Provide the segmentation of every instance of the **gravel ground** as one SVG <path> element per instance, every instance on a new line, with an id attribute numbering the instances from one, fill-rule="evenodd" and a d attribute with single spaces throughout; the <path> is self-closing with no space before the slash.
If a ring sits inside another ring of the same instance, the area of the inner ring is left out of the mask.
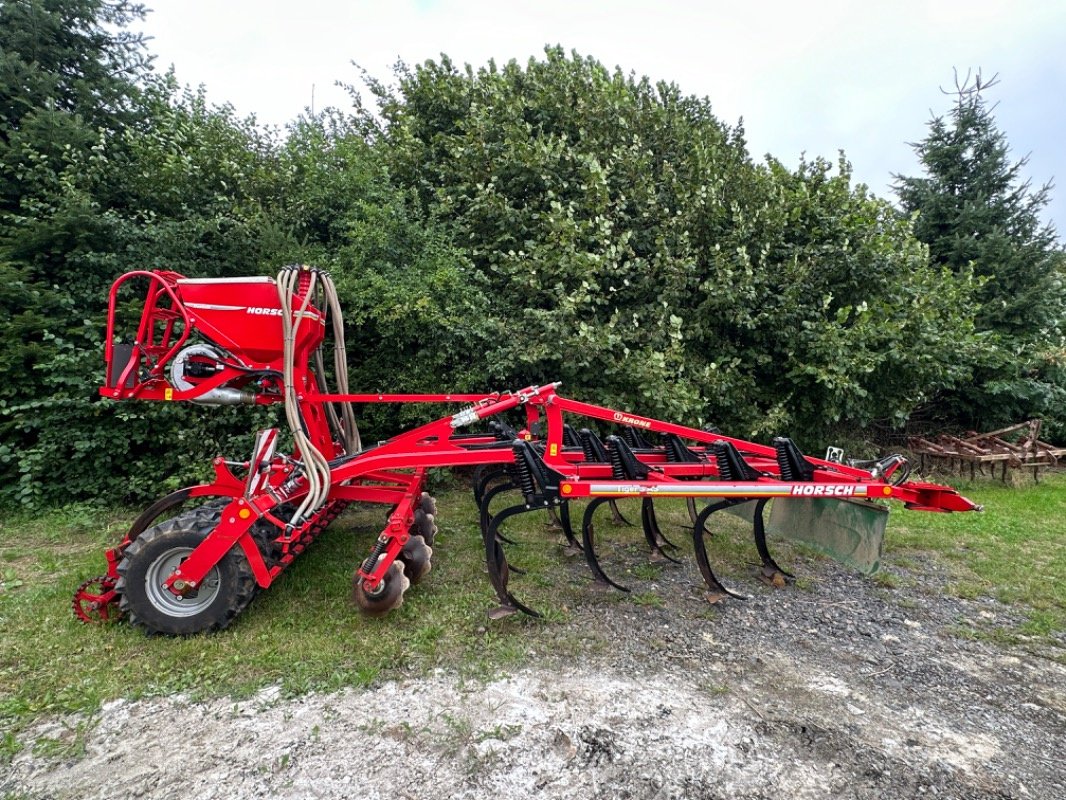
<path id="1" fill-rule="evenodd" d="M 1066 798 L 1066 641 L 1006 645 L 959 633 L 1018 624 L 1017 612 L 990 599 L 964 600 L 943 593 L 948 578 L 935 563 L 888 570 L 903 588 L 889 589 L 823 561 L 800 560 L 801 586 L 775 590 L 743 576 L 733 580 L 753 598 L 711 608 L 701 597 L 694 567 L 666 568 L 652 580 L 636 581 L 644 601 L 632 602 L 620 593 L 592 590 L 564 623 L 530 627 L 530 666 L 493 680 L 471 682 L 448 672 L 335 694 L 286 699 L 270 689 L 250 700 L 192 703 L 181 697 L 109 704 L 90 720 L 49 720 L 20 735 L 27 745 L 0 777 L 0 794 L 22 798 L 418 798 L 731 798 Z M 58 761 L 32 752 L 35 738 L 73 736 L 80 730 L 86 745 L 78 759 Z"/>

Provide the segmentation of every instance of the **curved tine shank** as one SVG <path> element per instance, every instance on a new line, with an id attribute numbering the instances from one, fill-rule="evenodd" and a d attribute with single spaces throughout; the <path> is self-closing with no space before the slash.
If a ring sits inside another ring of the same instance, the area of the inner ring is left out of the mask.
<path id="1" fill-rule="evenodd" d="M 680 548 L 666 537 L 662 532 L 658 524 L 657 519 L 652 502 L 652 497 L 644 498 L 644 502 L 647 502 L 650 508 L 649 515 L 653 525 L 654 534 L 657 542 L 660 548 L 664 546 L 678 551 Z M 642 523 L 643 521 L 644 510 L 642 505 Z M 671 558 L 676 563 L 681 563 Z"/>
<path id="2" fill-rule="evenodd" d="M 552 528 L 559 529 L 563 526 L 554 506 L 548 506 L 547 510 L 548 520 L 548 525 Z"/>
<path id="3" fill-rule="evenodd" d="M 582 543 L 586 561 L 596 580 L 601 583 L 606 584 L 625 592 L 630 592 L 628 588 L 611 580 L 602 569 L 598 561 L 595 551 L 592 521 L 595 510 L 605 502 L 610 502 L 610 498 L 599 497 L 591 499 L 586 507 L 582 524 Z"/>
<path id="4" fill-rule="evenodd" d="M 771 580 L 778 574 L 787 578 L 796 578 L 793 574 L 783 569 L 772 557 L 767 547 L 764 517 L 764 509 L 768 501 L 768 497 L 758 501 L 754 515 L 754 537 L 756 546 L 763 565 L 763 576 Z"/>
<path id="5" fill-rule="evenodd" d="M 486 529 L 493 530 L 497 543 L 504 542 L 510 544 L 518 544 L 515 541 L 505 536 L 499 532 L 499 527 L 503 520 L 520 513 L 535 510 L 527 507 L 523 504 L 517 504 L 503 508 L 494 515 L 490 515 Z M 508 572 L 518 575 L 523 575 L 527 574 L 525 569 L 522 569 L 508 562 Z M 491 503 L 491 496 L 489 500 Z"/>
<path id="6" fill-rule="evenodd" d="M 649 496 L 642 499 L 641 510 L 641 521 L 644 534 L 653 556 L 664 559 L 676 564 L 681 562 L 663 551 L 662 544 L 672 545 L 665 541 L 658 524 L 654 509 L 653 500 Z"/>
<path id="7" fill-rule="evenodd" d="M 690 522 L 694 527 L 698 514 L 695 498 L 689 496 L 686 500 L 686 506 L 690 520 Z"/>
<path id="8" fill-rule="evenodd" d="M 724 509 L 735 503 L 728 501 L 723 501 L 718 503 L 708 505 L 698 514 L 693 530 L 693 541 L 696 560 L 710 594 L 719 596 L 726 595 L 739 599 L 749 599 L 744 596 L 729 589 L 717 579 L 710 565 L 704 539 L 706 522 L 713 513 Z"/>
<path id="9" fill-rule="evenodd" d="M 485 561 L 490 581 L 501 603 L 506 601 L 507 587 L 509 576 L 509 569 L 502 548 L 496 540 L 490 526 L 486 526 L 482 533 L 482 541 L 485 554 Z"/>
<path id="10" fill-rule="evenodd" d="M 609 503 L 611 509 L 613 524 L 633 527 L 632 525 L 622 514 L 617 504 L 616 500 L 610 498 Z"/>
<path id="11" fill-rule="evenodd" d="M 481 499 L 481 490 L 480 485 L 483 481 L 486 470 L 489 465 L 482 464 L 475 467 L 471 480 L 471 486 L 476 505 L 480 505 Z"/>
<path id="12" fill-rule="evenodd" d="M 501 603 L 501 607 L 490 612 L 491 617 L 496 618 L 510 614 L 516 610 L 540 618 L 541 614 L 519 601 L 509 592 L 507 586 L 510 571 L 519 572 L 516 568 L 509 566 L 499 539 L 499 526 L 505 519 L 531 510 L 522 505 L 508 507 L 493 516 L 490 523 L 483 536 L 487 564 L 491 582 Z"/>
<path id="13" fill-rule="evenodd" d="M 582 553 L 582 546 L 577 540 L 572 527 L 569 505 L 569 501 L 563 501 L 560 506 L 560 511 L 559 513 L 562 530 L 567 542 L 567 547 Z"/>
<path id="14" fill-rule="evenodd" d="M 481 527 L 483 532 L 487 530 L 489 526 L 491 517 L 489 509 L 492 500 L 498 495 L 510 490 L 517 488 L 513 483 L 507 482 L 493 487 L 485 492 L 479 507 L 480 516 L 479 517 Z M 516 543 L 501 535 L 502 541 L 511 544 Z M 524 510 L 524 505 L 520 507 Z"/>
<path id="15" fill-rule="evenodd" d="M 507 475 L 506 467 L 494 466 L 490 468 L 486 468 L 487 465 L 482 465 L 478 467 L 479 472 L 475 476 L 473 483 L 473 491 L 476 503 L 480 504 L 490 483 L 499 478 Z"/>

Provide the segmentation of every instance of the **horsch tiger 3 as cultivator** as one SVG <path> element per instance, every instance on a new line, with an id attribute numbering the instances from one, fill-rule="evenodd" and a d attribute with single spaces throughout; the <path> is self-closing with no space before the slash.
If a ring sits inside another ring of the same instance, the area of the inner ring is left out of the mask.
<path id="1" fill-rule="evenodd" d="M 408 588 L 430 572 L 437 508 L 423 487 L 429 468 L 477 467 L 475 484 L 487 570 L 499 602 L 491 617 L 532 611 L 511 593 L 501 523 L 519 513 L 547 509 L 561 527 L 569 548 L 582 552 L 596 581 L 625 589 L 606 574 L 596 553 L 593 519 L 597 508 L 606 503 L 620 520 L 617 498 L 640 498 L 642 528 L 653 558 L 674 560 L 677 550 L 663 535 L 655 517 L 655 498 L 686 498 L 695 557 L 712 603 L 735 594 L 718 580 L 709 563 L 704 533 L 711 514 L 748 502 L 764 578 L 780 586 L 788 575 L 768 553 L 763 512 L 768 501 L 795 505 L 815 498 L 834 507 L 895 497 L 913 510 L 964 511 L 978 508 L 949 487 L 907 481 L 906 461 L 898 455 L 859 464 L 805 457 L 788 438 L 777 438 L 768 446 L 565 398 L 553 383 L 500 394 L 349 394 L 341 312 L 329 273 L 296 266 L 284 268 L 276 278 L 190 279 L 168 271 L 135 271 L 118 278 L 110 292 L 103 398 L 196 402 L 203 405 L 282 404 L 293 443 L 292 454 L 278 453 L 279 428 L 260 430 L 248 462 L 213 461 L 215 480 L 175 491 L 145 509 L 119 544 L 106 552 L 108 573 L 80 586 L 73 601 L 75 615 L 88 622 L 124 616 L 147 632 L 180 635 L 224 628 L 354 501 L 389 507 L 386 525 L 353 576 L 353 601 L 365 614 L 380 615 L 400 605 Z M 368 447 L 359 439 L 355 403 L 462 403 L 460 411 Z M 124 343 L 117 342 L 120 289 L 134 282 L 148 285 L 135 335 Z M 516 489 L 521 499 L 494 514 L 489 510 L 494 497 Z M 334 387 L 327 386 L 324 353 L 332 338 Z M 575 533 L 570 514 L 572 500 L 584 500 L 579 533 Z M 617 433 L 601 440 L 593 428 Z M 471 430 L 484 420 L 486 432 Z"/>

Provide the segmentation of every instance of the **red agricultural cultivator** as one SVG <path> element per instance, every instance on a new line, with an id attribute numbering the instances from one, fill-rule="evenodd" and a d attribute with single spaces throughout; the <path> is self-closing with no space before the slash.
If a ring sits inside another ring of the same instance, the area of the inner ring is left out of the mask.
<path id="1" fill-rule="evenodd" d="M 287 267 L 273 278 L 189 279 L 170 271 L 137 271 L 122 276 L 110 290 L 104 398 L 195 402 L 206 405 L 283 405 L 293 452 L 279 453 L 279 428 L 260 430 L 248 462 L 214 459 L 214 481 L 174 491 L 144 510 L 119 545 L 107 551 L 108 573 L 83 584 L 74 595 L 74 613 L 87 622 L 122 616 L 151 633 L 188 634 L 224 628 L 354 501 L 389 507 L 386 525 L 353 576 L 353 602 L 368 615 L 384 614 L 402 603 L 405 591 L 430 571 L 436 525 L 436 502 L 423 490 L 428 468 L 477 467 L 474 492 L 478 502 L 487 569 L 500 605 L 489 613 L 495 618 L 519 611 L 536 614 L 511 593 L 502 524 L 515 514 L 548 510 L 561 527 L 570 548 L 582 552 L 596 580 L 625 590 L 604 572 L 597 554 L 593 515 L 606 503 L 618 518 L 617 498 L 641 498 L 641 526 L 653 557 L 674 560 L 677 549 L 662 534 L 654 512 L 656 498 L 686 498 L 695 557 L 712 602 L 734 594 L 718 580 L 709 562 L 705 537 L 710 516 L 752 500 L 755 542 L 765 578 L 779 584 L 788 576 L 767 551 L 764 509 L 768 501 L 799 503 L 816 497 L 833 505 L 896 498 L 912 509 L 964 512 L 978 507 L 948 487 L 907 481 L 906 460 L 894 455 L 878 461 L 846 464 L 804 456 L 789 438 L 777 438 L 767 446 L 565 398 L 553 383 L 500 394 L 349 394 L 341 312 L 329 274 L 307 267 Z M 361 442 L 353 405 L 386 402 L 463 403 L 460 411 L 370 446 Z M 147 287 L 135 334 L 123 344 L 115 340 L 129 307 L 119 302 L 121 288 L 136 281 Z M 516 489 L 521 499 L 493 514 L 489 509 L 494 497 Z M 570 520 L 573 500 L 584 500 L 578 534 Z M 332 339 L 333 369 L 325 369 L 327 340 Z M 595 430 L 615 432 L 601 440 Z"/>

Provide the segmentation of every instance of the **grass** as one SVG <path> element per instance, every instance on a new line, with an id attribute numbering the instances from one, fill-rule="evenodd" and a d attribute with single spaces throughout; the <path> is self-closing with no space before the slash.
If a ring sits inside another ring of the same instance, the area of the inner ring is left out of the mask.
<path id="1" fill-rule="evenodd" d="M 490 677 L 544 650 L 543 635 L 549 631 L 553 653 L 578 655 L 598 645 L 586 632 L 568 630 L 569 609 L 590 593 L 583 561 L 562 556 L 561 535 L 546 529 L 542 513 L 507 527 L 518 543 L 507 547 L 508 560 L 528 571 L 520 580 L 519 596 L 546 614 L 542 621 L 519 615 L 493 622 L 484 613 L 497 603 L 485 573 L 475 508 L 468 491 L 452 490 L 440 498 L 441 513 L 432 573 L 408 594 L 404 605 L 381 620 L 359 616 L 349 601 L 352 574 L 381 529 L 382 509 L 369 506 L 349 511 L 228 629 L 217 634 L 183 638 L 149 637 L 125 624 L 86 626 L 71 614 L 72 592 L 84 579 L 105 572 L 104 550 L 119 540 L 135 514 L 75 506 L 34 517 L 9 517 L 0 523 L 0 763 L 19 746 L 5 734 L 44 714 L 94 711 L 109 700 L 184 693 L 191 698 L 222 696 L 246 697 L 275 684 L 287 695 L 368 685 L 381 678 L 423 674 L 442 666 L 470 679 Z M 641 535 L 626 529 L 635 544 Z M 642 594 L 641 602 L 657 602 Z"/>
<path id="2" fill-rule="evenodd" d="M 135 513 L 74 506 L 35 517 L 9 517 L 0 524 L 0 764 L 20 748 L 15 732 L 42 715 L 82 712 L 90 715 L 108 700 L 183 693 L 192 698 L 221 696 L 248 697 L 268 686 L 280 686 L 284 695 L 368 685 L 380 679 L 425 674 L 440 666 L 466 679 L 486 678 L 547 653 L 577 659 L 605 645 L 594 632 L 570 623 L 573 607 L 595 604 L 656 608 L 664 604 L 657 584 L 662 568 L 648 563 L 641 529 L 615 527 L 606 508 L 597 517 L 596 533 L 607 574 L 633 587 L 632 594 L 592 591 L 583 560 L 562 554 L 561 535 L 546 529 L 542 513 L 518 518 L 505 529 L 518 543 L 507 547 L 508 559 L 529 572 L 513 580 L 518 596 L 546 614 L 542 621 L 518 615 L 490 623 L 484 612 L 497 603 L 484 573 L 474 505 L 467 491 L 452 489 L 440 495 L 440 528 L 432 572 L 395 613 L 378 620 L 362 618 L 349 603 L 351 574 L 381 528 L 381 508 L 361 508 L 347 513 L 225 632 L 183 639 L 149 637 L 125 624 L 86 626 L 73 619 L 70 596 L 83 579 L 104 572 L 103 551 L 119 539 Z M 942 515 L 896 511 L 887 535 L 887 563 L 919 570 L 930 558 L 949 567 L 952 591 L 963 596 L 990 595 L 1025 612 L 1018 634 L 1042 637 L 1059 636 L 1066 628 L 1066 475 L 1058 474 L 1017 489 L 986 481 L 961 486 L 964 493 L 986 506 L 985 514 Z M 714 560 L 727 578 L 752 560 L 750 535 L 744 522 L 725 519 L 726 534 L 713 537 Z M 682 503 L 664 503 L 659 514 L 663 529 L 682 546 L 682 558 L 691 564 L 691 549 L 675 532 L 687 519 Z M 41 752 L 77 752 L 81 739 L 76 728 L 58 740 L 36 743 Z M 879 585 L 888 588 L 909 582 L 884 577 Z M 635 521 L 638 508 L 626 506 L 625 514 Z"/>
<path id="3" fill-rule="evenodd" d="M 1027 483 L 1018 488 L 991 481 L 958 484 L 960 492 L 986 507 L 982 514 L 893 514 L 886 539 L 886 549 L 893 561 L 917 566 L 933 552 L 950 568 L 950 591 L 962 597 L 992 596 L 1004 603 L 1020 607 L 1028 617 L 1019 632 L 1029 635 L 1049 636 L 1066 630 L 1066 473 L 1046 475 L 1039 484 Z"/>

